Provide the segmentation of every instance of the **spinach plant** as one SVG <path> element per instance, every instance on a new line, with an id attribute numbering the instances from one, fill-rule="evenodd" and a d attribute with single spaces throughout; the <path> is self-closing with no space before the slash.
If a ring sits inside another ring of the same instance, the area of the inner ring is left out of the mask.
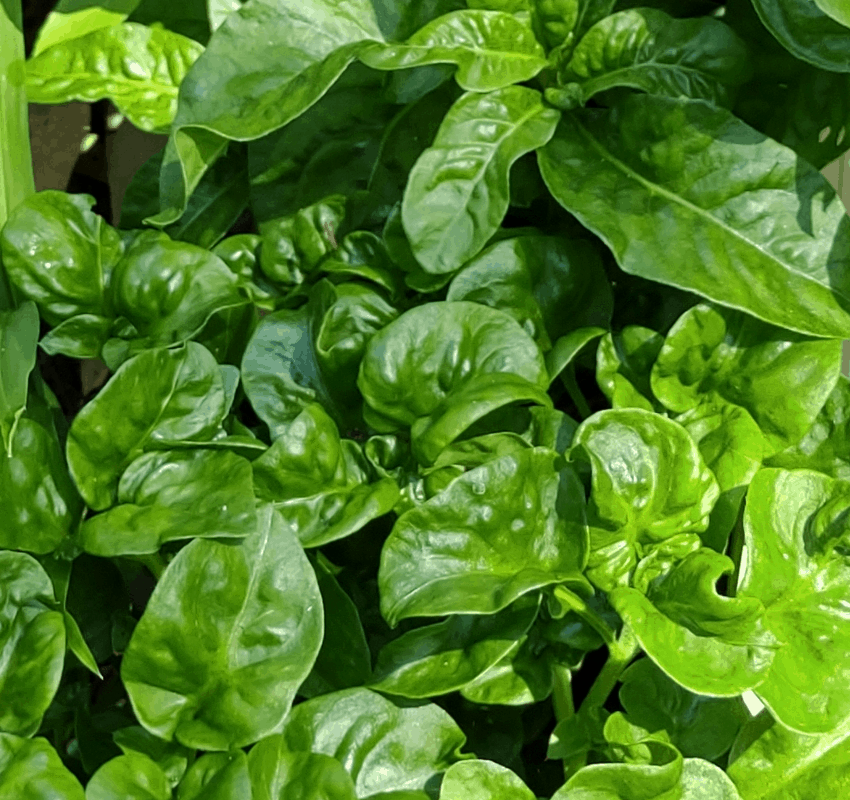
<path id="1" fill-rule="evenodd" d="M 850 765 L 850 381 L 841 375 L 841 339 L 850 338 L 850 219 L 819 169 L 846 150 L 850 113 L 850 23 L 843 3 L 821 0 L 256 0 L 195 3 L 60 1 L 25 63 L 18 4 L 2 0 L 0 21 L 0 798 L 179 800 L 427 800 L 760 800 L 842 798 Z M 116 225 L 92 213 L 93 197 L 33 189 L 25 116 L 25 96 L 36 103 L 109 97 L 136 126 L 169 133 L 167 146 L 135 175 Z M 78 407 L 61 407 L 42 367 L 57 358 L 103 359 L 111 377 Z"/>

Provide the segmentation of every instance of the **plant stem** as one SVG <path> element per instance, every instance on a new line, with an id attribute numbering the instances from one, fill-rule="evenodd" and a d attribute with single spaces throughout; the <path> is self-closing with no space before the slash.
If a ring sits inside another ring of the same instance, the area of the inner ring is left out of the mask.
<path id="1" fill-rule="evenodd" d="M 576 380 L 574 364 L 570 363 L 564 370 L 561 375 L 562 381 L 581 418 L 585 419 L 591 416 L 593 413 Z"/>
<path id="2" fill-rule="evenodd" d="M 560 722 L 575 716 L 575 709 L 572 690 L 571 671 L 568 666 L 559 663 L 555 663 L 552 670 L 553 674 L 553 704 L 556 721 Z"/>
<path id="3" fill-rule="evenodd" d="M 577 595 L 562 586 L 556 586 L 554 590 L 555 597 L 562 603 L 573 611 L 597 632 L 609 648 L 616 646 L 617 639 L 615 631 L 606 623 L 604 619 L 588 606 L 586 602 Z"/>
<path id="4" fill-rule="evenodd" d="M 622 673 L 637 653 L 638 647 L 636 639 L 628 627 L 624 627 L 619 638 L 613 644 L 609 645 L 609 657 L 605 665 L 596 678 L 580 707 L 580 713 L 595 707 L 602 707 L 616 685 Z"/>
<path id="5" fill-rule="evenodd" d="M 142 563 L 152 574 L 158 581 L 162 576 L 168 564 L 160 553 L 137 556 L 138 561 Z"/>

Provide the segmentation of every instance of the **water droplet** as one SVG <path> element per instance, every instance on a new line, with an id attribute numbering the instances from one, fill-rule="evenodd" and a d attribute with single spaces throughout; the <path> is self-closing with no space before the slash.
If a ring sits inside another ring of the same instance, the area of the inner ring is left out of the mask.
<path id="1" fill-rule="evenodd" d="M 485 485 L 479 481 L 473 481 L 471 485 L 472 493 L 478 495 L 482 495 L 485 493 L 486 489 Z"/>

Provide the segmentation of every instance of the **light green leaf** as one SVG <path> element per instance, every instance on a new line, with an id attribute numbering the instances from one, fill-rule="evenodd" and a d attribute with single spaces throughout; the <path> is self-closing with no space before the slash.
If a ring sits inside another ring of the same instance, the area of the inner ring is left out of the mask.
<path id="1" fill-rule="evenodd" d="M 354 782 L 357 798 L 367 798 L 383 793 L 419 790 L 432 786 L 437 777 L 452 764 L 464 757 L 458 753 L 467 739 L 454 721 L 444 710 L 433 704 L 402 708 L 371 690 L 357 688 L 317 697 L 295 706 L 286 721 L 282 734 L 262 742 L 262 748 L 276 748 L 280 754 L 313 752 L 331 756 L 345 766 Z"/>
<path id="2" fill-rule="evenodd" d="M 228 16 L 242 7 L 244 0 L 207 0 L 207 5 L 211 31 L 213 32 L 218 29 Z"/>
<path id="3" fill-rule="evenodd" d="M 748 76 L 747 50 L 743 42 L 721 21 L 704 17 L 679 20 L 651 7 L 618 12 L 596 23 L 577 44 L 569 61 L 559 72 L 559 83 L 564 84 L 578 83 L 581 93 L 581 105 L 598 92 L 621 86 L 632 87 L 649 93 L 706 100 L 717 103 L 728 102 L 728 87 L 744 83 Z"/>
<path id="4" fill-rule="evenodd" d="M 40 28 L 32 50 L 33 58 L 54 45 L 84 36 L 93 31 L 118 25 L 123 22 L 135 9 L 141 0 L 59 0 Z"/>
<path id="5" fill-rule="evenodd" d="M 101 556 L 137 555 L 155 553 L 168 541 L 193 538 L 242 538 L 255 529 L 257 522 L 252 484 L 251 465 L 247 460 L 227 451 L 203 450 L 184 450 L 146 453 L 137 458 L 122 475 L 118 487 L 118 506 L 84 521 L 79 534 L 79 543 L 87 552 Z"/>
<path id="6" fill-rule="evenodd" d="M 832 18 L 846 27 L 850 27 L 850 9 L 839 0 L 814 0 L 819 8 Z"/>
<path id="7" fill-rule="evenodd" d="M 813 339 L 780 329 L 738 312 L 702 304 L 685 312 L 670 330 L 651 372 L 651 385 L 656 396 L 670 410 L 681 413 L 696 408 L 701 402 L 730 403 L 746 410 L 760 427 L 766 441 L 765 455 L 782 450 L 800 440 L 811 427 L 839 378 L 841 359 L 841 343 L 836 340 Z"/>
<path id="8" fill-rule="evenodd" d="M 264 740 L 251 750 L 248 759 L 251 787 L 251 800 L 284 800 L 289 797 L 301 800 L 358 800 L 352 779 L 340 761 L 328 755 L 305 752 L 280 752 L 279 737 L 274 736 Z"/>
<path id="9" fill-rule="evenodd" d="M 163 133 L 168 131 L 176 113 L 178 88 L 204 47 L 195 41 L 160 27 L 150 27 L 129 21 L 109 27 L 100 27 L 86 34 L 63 40 L 48 47 L 27 62 L 27 95 L 30 102 L 55 104 L 78 100 L 89 102 L 109 98 L 135 126 L 145 131 Z"/>
<path id="10" fill-rule="evenodd" d="M 662 409 L 652 391 L 648 377 L 665 339 L 657 332 L 641 326 L 630 325 L 615 333 L 609 333 L 602 337 L 597 348 L 596 371 L 597 383 L 615 409 L 636 408 L 650 411 Z"/>
<path id="11" fill-rule="evenodd" d="M 667 540 L 681 534 L 701 534 L 707 527 L 710 513 L 719 494 L 717 483 L 688 433 L 677 423 L 652 412 L 636 409 L 600 411 L 581 424 L 575 434 L 570 457 L 590 461 L 593 473 L 588 518 L 590 533 L 590 550 L 587 575 L 600 588 L 609 591 L 615 587 L 628 585 L 638 561 Z"/>
<path id="12" fill-rule="evenodd" d="M 564 581 L 585 585 L 581 573 L 586 557 L 586 534 L 583 491 L 577 475 L 555 453 L 544 448 L 535 448 L 498 458 L 460 476 L 445 491 L 400 516 L 383 548 L 378 576 L 382 614 L 392 626 L 405 617 L 451 614 L 491 614 L 504 608 L 520 596 L 541 587 Z"/>
<path id="13" fill-rule="evenodd" d="M 40 737 L 31 739 L 23 738 L 7 733 L 0 732 L 0 797 L 16 800 L 25 797 L 29 800 L 86 800 L 83 789 L 76 777 L 64 766 L 58 754 L 46 740 Z"/>
<path id="14" fill-rule="evenodd" d="M 67 458 L 71 474 L 86 503 L 94 510 L 103 510 L 115 503 L 120 475 L 128 465 L 146 450 L 159 449 L 190 439 L 209 441 L 219 429 L 227 411 L 224 380 L 221 371 L 209 352 L 199 344 L 191 342 L 181 348 L 148 350 L 122 364 L 98 395 L 75 416 L 68 435 Z"/>
<path id="15" fill-rule="evenodd" d="M 253 0 L 221 26 L 181 87 L 180 102 L 163 162 L 163 175 L 173 177 L 161 184 L 161 213 L 149 221 L 154 224 L 167 226 L 183 214 L 188 197 L 208 168 L 226 150 L 228 140 L 249 141 L 281 128 L 319 100 L 368 42 L 383 41 L 370 0 L 312 0 L 306 5 L 300 0 Z"/>
<path id="16" fill-rule="evenodd" d="M 850 30 L 834 18 L 834 12 L 840 5 L 834 0 L 829 0 L 829 10 L 823 6 L 824 0 L 753 0 L 753 5 L 764 25 L 783 46 L 796 57 L 825 70 L 837 72 L 850 72 Z M 843 8 L 842 14 L 845 18 L 847 13 Z"/>
<path id="17" fill-rule="evenodd" d="M 846 561 L 846 520 L 850 504 L 850 485 L 815 472 L 766 469 L 758 473 L 750 485 L 744 519 L 747 560 L 739 580 L 738 597 L 761 600 L 765 607 L 765 625 L 782 644 L 768 675 L 756 693 L 779 721 L 804 733 L 827 733 L 850 717 L 850 667 L 835 655 L 846 649 L 847 588 L 850 583 L 850 573 Z"/>
<path id="18" fill-rule="evenodd" d="M 39 316 L 35 303 L 28 301 L 14 311 L 0 311 L 0 457 L 11 458 L 13 441 L 18 423 L 27 405 L 28 379 L 35 366 L 39 331 Z"/>
<path id="19" fill-rule="evenodd" d="M 30 737 L 38 730 L 43 716 L 57 690 L 62 673 L 66 647 L 64 618 L 61 612 L 57 611 L 52 582 L 40 564 L 29 555 L 0 550 L 0 731 Z M 4 785 L 0 770 L 0 789 Z"/>
<path id="20" fill-rule="evenodd" d="M 207 753 L 194 762 L 180 782 L 176 795 L 176 800 L 245 800 L 251 797 L 251 783 L 246 754 L 239 749 L 226 753 Z"/>
<path id="21" fill-rule="evenodd" d="M 489 92 L 531 79 L 547 66 L 544 50 L 535 38 L 530 26 L 511 14 L 495 11 L 466 9 L 443 15 L 424 26 L 403 44 L 377 44 L 364 49 L 357 57 L 373 69 L 394 70 L 443 63 L 457 64 L 456 81 L 466 91 Z"/>
<path id="22" fill-rule="evenodd" d="M 504 800 L 509 797 L 513 800 L 536 800 L 534 794 L 519 777 L 505 767 L 490 761 L 478 759 L 456 763 L 449 768 L 443 778 L 440 791 L 440 800 Z"/>
<path id="23" fill-rule="evenodd" d="M 121 676 L 139 720 L 151 733 L 194 749 L 225 750 L 253 743 L 279 729 L 291 706 L 298 687 L 309 672 L 320 648 L 323 628 L 321 598 L 314 573 L 293 534 L 267 506 L 260 511 L 257 530 L 236 546 L 199 539 L 181 550 L 164 572 L 133 634 L 123 658 Z"/>
<path id="24" fill-rule="evenodd" d="M 110 273 L 121 255 L 123 248 L 118 233 L 90 210 L 95 201 L 90 195 L 71 195 L 55 191 L 45 191 L 29 196 L 10 216 L 0 235 L 0 255 L 10 281 L 25 298 L 35 301 L 44 319 L 53 325 L 78 314 L 111 315 L 106 289 Z"/>
<path id="25" fill-rule="evenodd" d="M 446 115 L 431 146 L 422 153 L 410 173 L 402 204 L 402 221 L 415 257 L 427 273 L 442 274 L 454 272 L 477 253 L 499 227 L 509 206 L 509 175 L 511 167 L 521 156 L 544 145 L 552 137 L 560 115 L 558 111 L 544 106 L 539 92 L 522 86 L 510 86 L 485 94 L 467 93 L 458 99 Z"/>
<path id="26" fill-rule="evenodd" d="M 587 345 L 606 334 L 605 328 L 595 327 L 582 327 L 557 339 L 554 343 L 552 350 L 546 354 L 546 365 L 550 378 L 553 382 L 562 372 L 570 366 L 578 355 Z"/>
<path id="27" fill-rule="evenodd" d="M 159 766 L 147 756 L 137 753 L 118 756 L 103 764 L 91 778 L 86 788 L 86 800 L 161 800 L 171 800 L 172 795 L 166 776 Z"/>
<path id="28" fill-rule="evenodd" d="M 826 180 L 791 151 L 743 124 L 728 111 L 700 102 L 646 95 L 630 95 L 610 110 L 586 110 L 565 115 L 556 136 L 538 152 L 543 179 L 559 203 L 607 243 L 625 272 L 696 293 L 779 326 L 814 336 L 847 338 L 850 334 L 850 223 L 842 203 Z M 716 180 L 701 180 L 706 162 L 711 164 Z"/>

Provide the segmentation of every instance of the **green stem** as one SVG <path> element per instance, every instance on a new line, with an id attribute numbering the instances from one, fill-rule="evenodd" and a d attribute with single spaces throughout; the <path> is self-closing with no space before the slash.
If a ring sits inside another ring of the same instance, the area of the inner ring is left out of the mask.
<path id="1" fill-rule="evenodd" d="M 606 623 L 604 619 L 588 606 L 584 600 L 574 593 L 560 585 L 553 588 L 556 599 L 573 611 L 597 632 L 610 649 L 616 646 L 617 639 L 616 632 Z"/>
<path id="2" fill-rule="evenodd" d="M 605 665 L 595 680 L 580 707 L 579 713 L 586 712 L 590 709 L 602 707 L 615 687 L 622 673 L 635 656 L 638 650 L 637 641 L 628 627 L 624 627 L 619 638 L 609 648 L 609 657 Z"/>
<path id="3" fill-rule="evenodd" d="M 555 663 L 552 670 L 553 674 L 553 704 L 555 716 L 557 722 L 572 718 L 575 714 L 575 709 L 572 690 L 571 671 L 568 666 L 559 663 Z"/>
<path id="4" fill-rule="evenodd" d="M 158 582 L 168 565 L 162 554 L 158 553 L 146 555 L 140 555 L 136 557 L 152 574 Z"/>
<path id="5" fill-rule="evenodd" d="M 590 417 L 593 413 L 576 380 L 574 364 L 570 363 L 561 374 L 561 379 L 567 391 L 582 419 Z"/>

